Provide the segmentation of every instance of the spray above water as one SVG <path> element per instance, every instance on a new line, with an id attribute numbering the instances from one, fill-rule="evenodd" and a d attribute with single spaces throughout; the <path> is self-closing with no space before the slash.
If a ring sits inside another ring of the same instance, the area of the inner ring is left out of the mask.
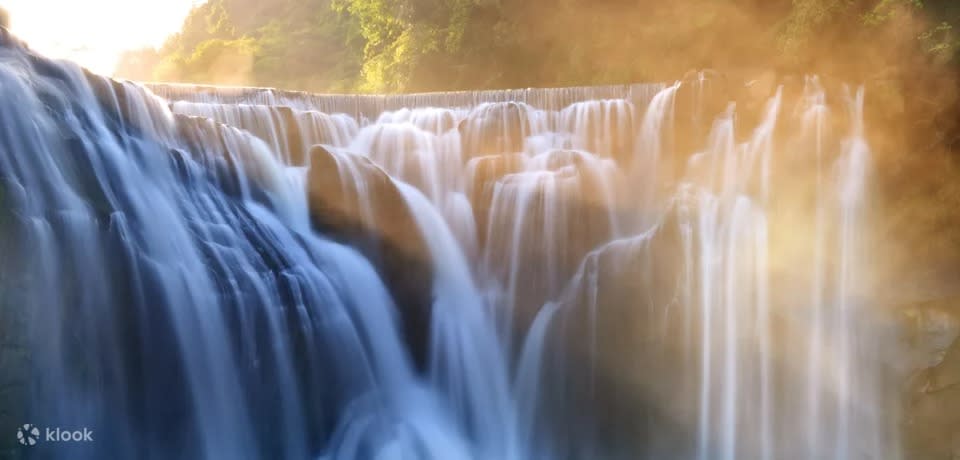
<path id="1" fill-rule="evenodd" d="M 869 230 L 870 149 L 864 137 L 862 89 L 830 95 L 811 77 L 796 100 L 777 88 L 749 127 L 735 105 L 708 114 L 704 78 L 666 85 L 397 96 L 376 99 L 165 87 L 150 89 L 107 80 L 7 44 L 0 51 L 0 241 L 9 251 L 0 287 L 17 286 L 15 302 L 26 320 L 32 364 L 29 413 L 32 419 L 94 427 L 102 441 L 70 454 L 71 458 L 131 457 L 146 451 L 165 458 L 481 459 L 660 458 L 723 459 L 898 458 L 895 404 L 878 345 L 886 342 L 864 289 L 864 233 Z M 702 112 L 712 117 L 712 127 L 697 138 Z M 684 111 L 693 96 L 697 117 Z"/>

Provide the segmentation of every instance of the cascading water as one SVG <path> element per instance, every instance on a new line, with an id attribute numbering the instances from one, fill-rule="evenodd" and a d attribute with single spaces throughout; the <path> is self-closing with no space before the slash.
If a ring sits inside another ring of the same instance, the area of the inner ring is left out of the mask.
<path id="1" fill-rule="evenodd" d="M 709 134 L 691 141 L 706 115 L 704 78 L 664 85 L 395 96 L 326 96 L 253 90 L 152 86 L 152 90 L 91 75 L 70 64 L 47 61 L 11 40 L 0 47 L 0 249 L 0 304 L 25 316 L 30 364 L 23 372 L 28 415 L 34 424 L 91 427 L 98 436 L 90 445 L 36 445 L 41 456 L 74 458 L 507 459 L 722 459 L 899 458 L 895 397 L 882 361 L 885 338 L 864 291 L 870 153 L 863 124 L 863 90 L 831 95 L 812 77 L 794 101 L 783 87 L 772 92 L 756 126 L 744 127 L 733 104 L 716 116 Z"/>

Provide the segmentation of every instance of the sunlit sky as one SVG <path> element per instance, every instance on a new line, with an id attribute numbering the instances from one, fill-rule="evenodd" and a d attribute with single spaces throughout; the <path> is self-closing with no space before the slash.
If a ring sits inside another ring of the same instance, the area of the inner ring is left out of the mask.
<path id="1" fill-rule="evenodd" d="M 203 3 L 207 0 L 0 0 L 0 5 L 10 13 L 12 32 L 28 43 L 30 47 L 51 57 L 70 59 L 98 73 L 109 75 L 113 73 L 120 54 L 125 50 L 161 45 L 167 36 L 179 30 L 183 20 L 194 4 Z"/>

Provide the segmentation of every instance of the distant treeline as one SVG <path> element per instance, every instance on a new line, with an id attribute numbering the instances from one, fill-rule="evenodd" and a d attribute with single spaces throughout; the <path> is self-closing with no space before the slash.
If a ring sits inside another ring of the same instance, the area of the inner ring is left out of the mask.
<path id="1" fill-rule="evenodd" d="M 386 92 L 600 84 L 672 79 L 693 68 L 742 69 L 775 67 L 787 71 L 853 73 L 858 78 L 912 69 L 955 65 L 960 47 L 960 2 L 953 0 L 372 0 L 210 0 L 192 10 L 179 33 L 172 35 L 162 48 L 131 51 L 122 59 L 115 75 L 133 79 L 269 86 L 314 91 Z"/>

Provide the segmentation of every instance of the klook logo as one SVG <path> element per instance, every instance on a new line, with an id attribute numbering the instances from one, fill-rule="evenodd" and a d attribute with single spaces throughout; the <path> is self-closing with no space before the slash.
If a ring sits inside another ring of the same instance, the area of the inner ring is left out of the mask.
<path id="1" fill-rule="evenodd" d="M 32 446 L 36 444 L 40 435 L 39 429 L 31 424 L 23 424 L 17 431 L 17 439 L 20 444 L 28 446 Z"/>
<path id="2" fill-rule="evenodd" d="M 40 428 L 31 424 L 24 424 L 18 428 L 17 433 L 18 442 L 22 445 L 27 446 L 35 446 L 41 439 L 46 442 L 58 442 L 62 443 L 69 442 L 93 442 L 93 431 L 87 428 L 83 428 L 78 430 L 68 430 L 58 427 L 49 427 L 44 429 L 42 439 Z"/>

